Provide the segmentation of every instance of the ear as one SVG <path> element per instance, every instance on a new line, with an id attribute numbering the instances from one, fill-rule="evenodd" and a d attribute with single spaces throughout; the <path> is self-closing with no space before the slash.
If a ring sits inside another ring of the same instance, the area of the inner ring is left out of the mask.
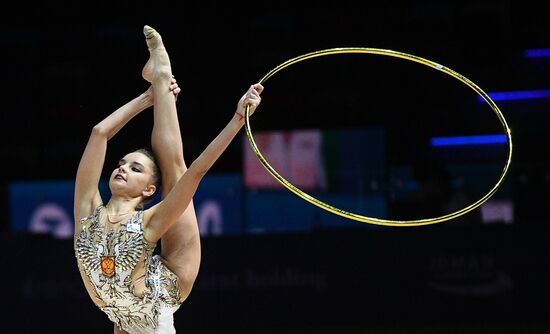
<path id="1" fill-rule="evenodd" d="M 152 184 L 148 186 L 142 191 L 142 196 L 146 198 L 148 198 L 152 196 L 156 191 L 156 186 Z"/>

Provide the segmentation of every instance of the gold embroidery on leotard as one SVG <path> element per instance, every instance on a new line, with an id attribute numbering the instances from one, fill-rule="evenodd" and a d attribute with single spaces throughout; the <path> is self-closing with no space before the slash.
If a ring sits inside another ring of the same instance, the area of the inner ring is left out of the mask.
<path id="1" fill-rule="evenodd" d="M 108 224 L 109 230 L 99 221 L 101 205 L 92 216 L 82 219 L 82 229 L 75 241 L 75 254 L 85 273 L 88 278 L 98 300 L 102 301 L 105 305 L 100 307 L 108 316 L 115 323 L 122 329 L 137 328 L 156 328 L 158 324 L 158 318 L 161 302 L 169 306 L 174 310 L 181 305 L 177 277 L 160 260 L 159 256 L 151 257 L 155 246 L 145 241 L 142 232 L 142 211 L 136 213 L 125 223 L 120 223 L 115 227 Z M 140 262 L 145 266 L 145 289 L 141 297 L 136 296 L 133 278 L 134 271 Z"/>

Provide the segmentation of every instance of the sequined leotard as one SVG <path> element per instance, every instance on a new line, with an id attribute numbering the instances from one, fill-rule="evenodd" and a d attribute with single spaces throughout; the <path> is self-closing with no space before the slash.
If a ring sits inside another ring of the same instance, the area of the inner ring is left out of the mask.
<path id="1" fill-rule="evenodd" d="M 181 304 L 177 276 L 165 266 L 158 255 L 152 255 L 157 244 L 150 244 L 143 236 L 142 221 L 143 211 L 138 211 L 125 222 L 114 224 L 103 224 L 99 218 L 105 206 L 99 206 L 92 215 L 81 220 L 75 236 L 75 255 L 86 287 L 95 304 L 120 328 L 130 333 L 175 333 L 173 322 L 173 314 Z"/>

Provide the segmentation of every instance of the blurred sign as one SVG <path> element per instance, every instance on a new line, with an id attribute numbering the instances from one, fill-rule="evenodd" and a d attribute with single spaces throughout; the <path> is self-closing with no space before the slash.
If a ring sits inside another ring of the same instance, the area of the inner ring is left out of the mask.
<path id="1" fill-rule="evenodd" d="M 73 234 L 73 209 L 74 181 L 35 181 L 10 183 L 8 192 L 9 196 L 10 223 L 12 231 L 17 232 L 28 232 L 42 234 L 50 233 L 59 238 L 72 238 Z"/>
<path id="2" fill-rule="evenodd" d="M 62 180 L 38 181 L 14 182 L 9 185 L 8 189 L 10 220 L 11 231 L 18 233 L 51 234 L 56 238 L 68 239 L 73 237 L 74 225 L 73 205 L 74 187 L 74 181 Z M 242 233 L 242 179 L 240 175 L 213 175 L 205 177 L 201 183 L 194 198 L 194 202 L 201 235 L 217 235 Z M 108 199 L 110 195 L 107 182 L 103 181 L 100 185 L 100 191 L 104 200 Z"/>

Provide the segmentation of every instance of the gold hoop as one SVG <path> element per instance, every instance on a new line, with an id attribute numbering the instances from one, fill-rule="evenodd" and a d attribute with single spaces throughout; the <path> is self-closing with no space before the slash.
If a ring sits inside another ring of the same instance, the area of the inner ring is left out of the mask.
<path id="1" fill-rule="evenodd" d="M 312 58 L 330 55 L 352 53 L 360 53 L 375 54 L 394 57 L 401 58 L 422 64 L 443 72 L 460 81 L 467 85 L 483 98 L 493 110 L 497 116 L 507 136 L 508 152 L 506 163 L 496 184 L 492 187 L 488 193 L 472 204 L 462 209 L 449 214 L 432 218 L 413 220 L 390 220 L 364 216 L 350 212 L 334 207 L 319 200 L 304 192 L 289 182 L 278 173 L 267 161 L 262 155 L 255 142 L 252 133 L 249 116 L 249 105 L 245 110 L 245 130 L 251 146 L 258 159 L 271 175 L 292 192 L 303 199 L 323 209 L 346 218 L 369 224 L 388 226 L 417 226 L 433 224 L 443 222 L 458 217 L 467 213 L 478 207 L 489 199 L 497 190 L 501 185 L 509 169 L 511 163 L 512 151 L 512 143 L 511 132 L 502 113 L 494 102 L 484 91 L 471 81 L 462 75 L 446 67 L 434 62 L 414 55 L 385 49 L 350 47 L 352 48 L 336 48 L 321 50 L 309 53 L 290 59 L 271 70 L 258 83 L 263 84 L 272 76 L 283 69 L 292 65 Z"/>

